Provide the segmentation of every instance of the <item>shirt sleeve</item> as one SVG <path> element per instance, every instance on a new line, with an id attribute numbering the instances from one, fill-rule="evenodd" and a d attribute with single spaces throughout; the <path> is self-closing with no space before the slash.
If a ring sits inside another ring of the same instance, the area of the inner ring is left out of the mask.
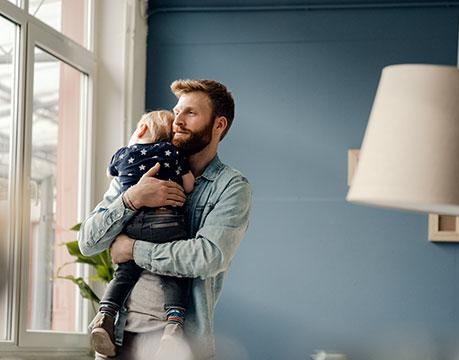
<path id="1" fill-rule="evenodd" d="M 181 277 L 204 278 L 212 277 L 227 270 L 234 255 L 248 227 L 248 221 L 251 204 L 251 188 L 246 179 L 241 176 L 233 179 L 226 188 L 212 210 L 208 214 L 203 225 L 196 234 L 195 238 L 160 244 L 149 243 L 137 240 L 134 245 L 134 260 L 140 266 L 154 273 L 162 275 Z"/>
<path id="2" fill-rule="evenodd" d="M 114 154 L 113 155 L 110 161 L 108 168 L 108 173 L 112 176 L 118 176 L 119 174 L 117 166 L 118 166 L 119 160 L 120 155 L 124 152 L 126 148 L 124 147 L 122 148 L 121 148 Z"/>
<path id="3" fill-rule="evenodd" d="M 121 185 L 118 178 L 114 178 L 111 182 L 109 187 L 102 200 L 82 223 L 78 235 L 78 241 L 80 249 L 83 255 L 91 256 L 101 252 L 108 248 L 116 237 L 122 230 L 125 224 L 131 219 L 136 212 L 124 206 L 121 195 Z"/>

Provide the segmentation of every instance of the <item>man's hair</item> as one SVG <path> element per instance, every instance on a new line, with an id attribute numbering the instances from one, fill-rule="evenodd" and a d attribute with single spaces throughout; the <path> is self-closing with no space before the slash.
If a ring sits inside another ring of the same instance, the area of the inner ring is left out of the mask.
<path id="1" fill-rule="evenodd" d="M 166 141 L 170 141 L 172 136 L 172 123 L 174 119 L 174 116 L 172 112 L 165 110 L 159 110 L 157 111 L 152 111 L 144 114 L 139 121 L 137 125 L 146 124 L 150 132 L 155 133 L 155 142 Z"/>
<path id="2" fill-rule="evenodd" d="M 171 90 L 177 98 L 184 94 L 194 92 L 203 92 L 208 95 L 212 106 L 212 118 L 215 119 L 216 117 L 223 116 L 227 119 L 227 127 L 221 135 L 220 141 L 222 140 L 231 126 L 234 118 L 234 100 L 230 91 L 222 84 L 213 80 L 202 80 L 204 79 L 196 80 L 188 79 L 184 80 L 180 79 L 175 81 L 171 85 Z"/>

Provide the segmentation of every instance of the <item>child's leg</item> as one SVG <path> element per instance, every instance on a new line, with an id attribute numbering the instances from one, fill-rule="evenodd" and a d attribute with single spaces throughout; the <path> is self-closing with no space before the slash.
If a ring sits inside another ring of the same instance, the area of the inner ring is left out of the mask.
<path id="1" fill-rule="evenodd" d="M 176 240 L 186 240 L 188 236 L 183 215 L 173 211 L 167 212 L 152 208 L 143 208 L 125 226 L 124 231 L 129 237 L 154 243 L 164 243 Z M 190 283 L 191 279 L 167 277 L 162 277 L 162 281 L 166 302 L 165 311 L 169 323 L 183 326 L 190 288 Z"/>
<path id="2" fill-rule="evenodd" d="M 142 268 L 136 265 L 134 261 L 130 261 L 125 263 L 119 264 L 115 272 L 113 280 L 109 284 L 103 298 L 100 303 L 99 311 L 94 319 L 92 323 L 91 335 L 91 339 L 95 349 L 100 354 L 108 356 L 116 356 L 116 350 L 114 332 L 114 322 L 116 314 L 124 303 L 132 288 L 139 278 Z"/>
<path id="3" fill-rule="evenodd" d="M 183 326 L 185 318 L 185 314 L 188 303 L 191 285 L 191 278 L 182 278 L 163 276 L 161 278 L 165 296 L 165 309 L 168 323 L 173 324 L 178 324 Z"/>
<path id="4" fill-rule="evenodd" d="M 113 280 L 108 285 L 100 304 L 99 311 L 108 313 L 114 317 L 124 303 L 131 290 L 137 281 L 143 269 L 136 264 L 133 260 L 119 264 L 115 272 Z"/>
<path id="5" fill-rule="evenodd" d="M 162 276 L 161 278 L 165 296 L 165 307 L 167 318 L 167 323 L 158 350 L 155 354 L 154 358 L 159 360 L 182 359 L 189 359 L 183 356 L 190 353 L 184 335 L 183 327 L 185 318 L 185 313 L 188 302 L 192 279 L 188 278 L 179 278 Z M 182 352 L 188 349 L 188 351 Z"/>

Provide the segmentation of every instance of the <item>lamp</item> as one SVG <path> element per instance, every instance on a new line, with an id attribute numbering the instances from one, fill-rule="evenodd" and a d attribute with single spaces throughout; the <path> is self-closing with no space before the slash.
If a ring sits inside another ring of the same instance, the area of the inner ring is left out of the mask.
<path id="1" fill-rule="evenodd" d="M 359 160 L 347 198 L 351 202 L 376 206 L 440 214 L 459 215 L 459 68 L 445 66 L 405 64 L 389 66 L 383 69 L 380 81 L 360 152 Z"/>

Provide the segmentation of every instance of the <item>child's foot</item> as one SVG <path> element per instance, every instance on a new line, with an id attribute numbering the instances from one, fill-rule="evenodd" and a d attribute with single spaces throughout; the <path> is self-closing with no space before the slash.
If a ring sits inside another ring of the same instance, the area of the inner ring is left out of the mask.
<path id="1" fill-rule="evenodd" d="M 190 360 L 191 358 L 191 351 L 185 340 L 182 326 L 178 324 L 170 324 L 169 322 L 166 326 L 162 337 L 160 341 L 159 347 L 154 357 L 155 360 L 173 360 L 171 359 Z"/>
<path id="2" fill-rule="evenodd" d="M 111 357 L 116 356 L 116 347 L 114 337 L 114 317 L 106 313 L 98 312 L 94 319 L 92 323 L 93 327 L 91 333 L 91 340 L 93 344 L 94 348 L 97 353 Z"/>

